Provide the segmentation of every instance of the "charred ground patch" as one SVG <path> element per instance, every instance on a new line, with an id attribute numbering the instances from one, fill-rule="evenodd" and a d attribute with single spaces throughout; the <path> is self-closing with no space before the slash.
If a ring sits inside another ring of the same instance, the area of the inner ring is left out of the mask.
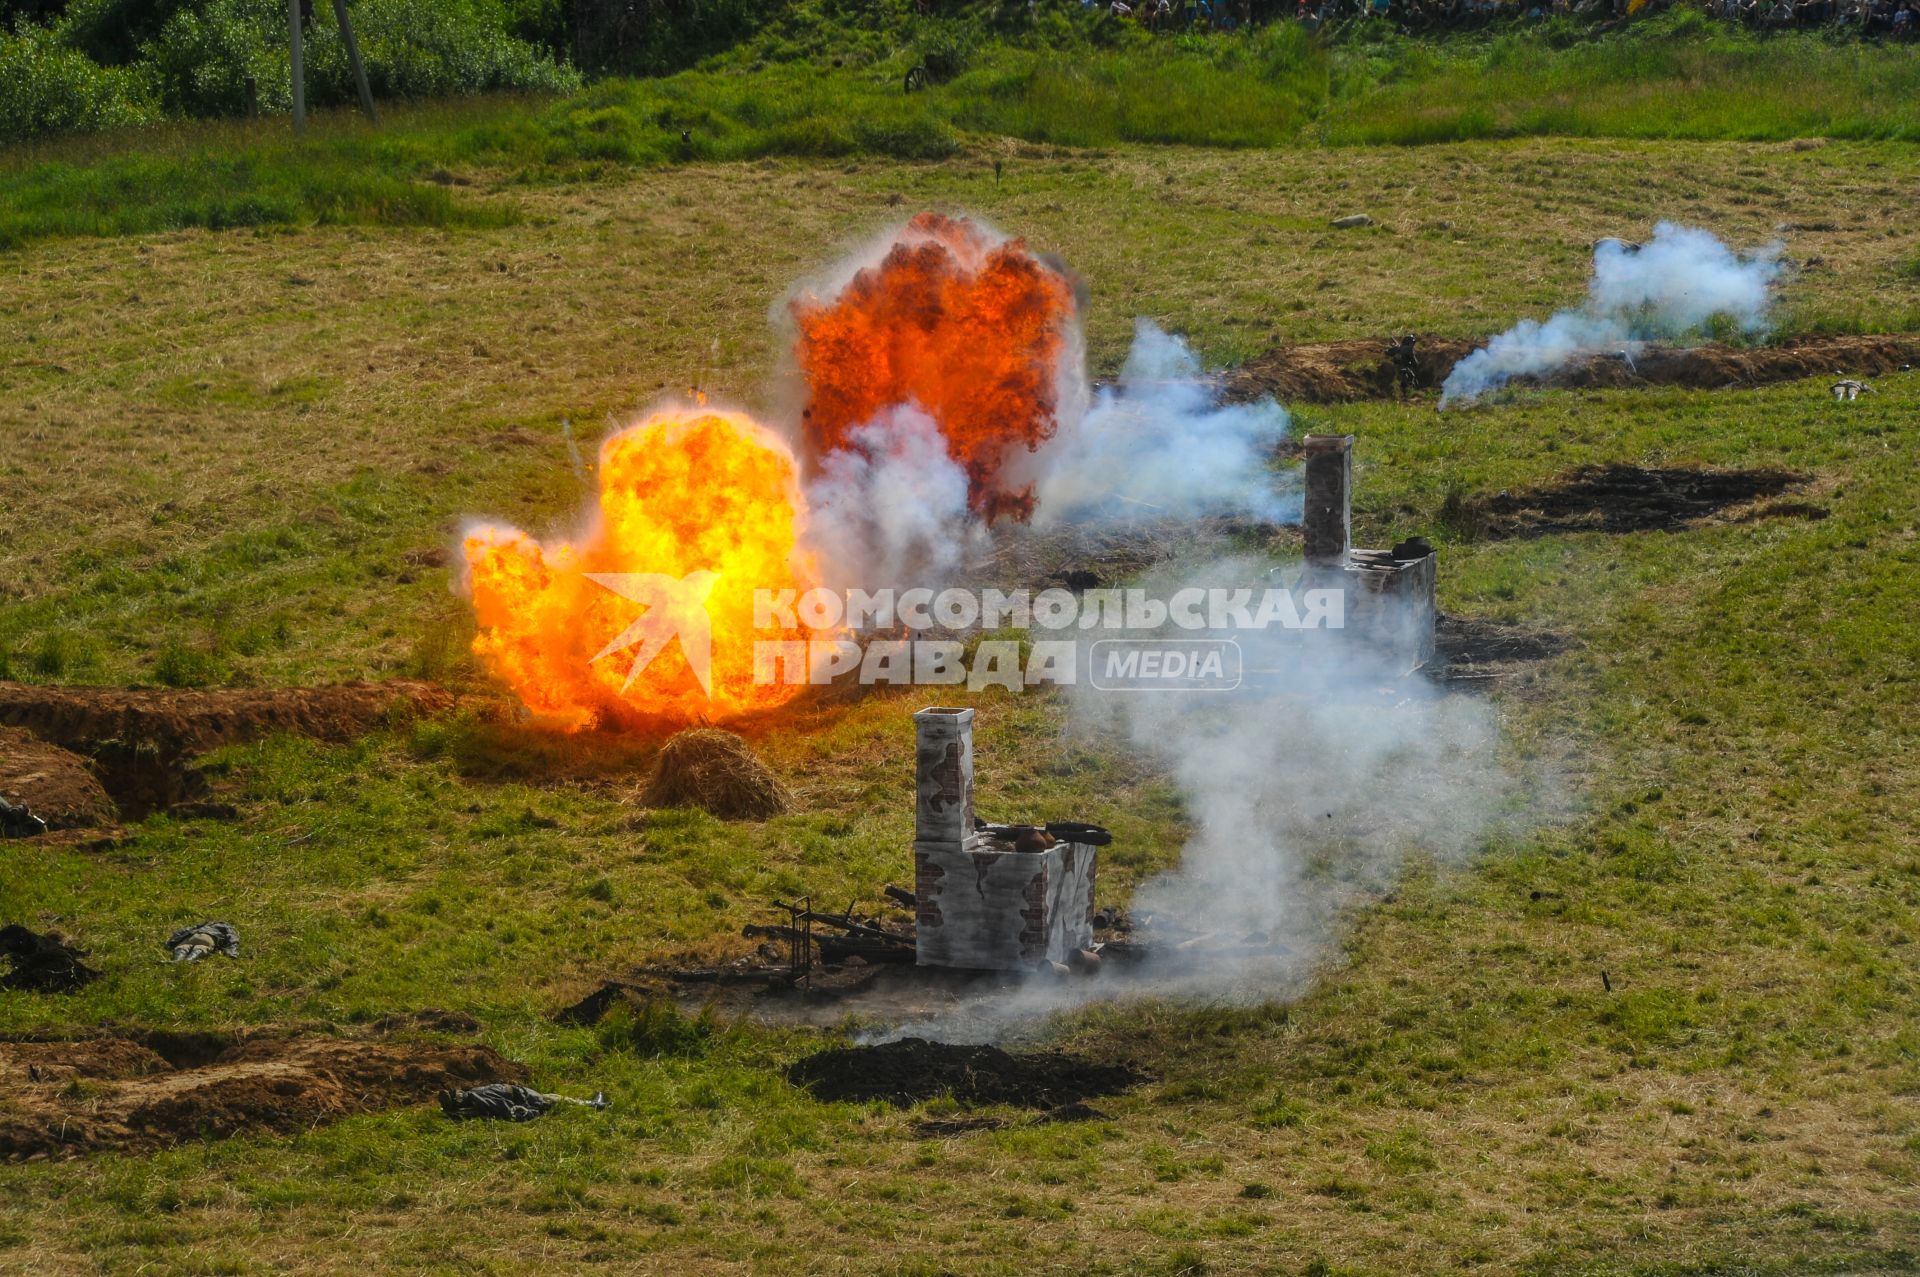
<path id="1" fill-rule="evenodd" d="M 891 1043 L 830 1049 L 798 1061 L 787 1069 L 787 1079 L 822 1101 L 884 1101 L 902 1107 L 933 1098 L 949 1096 L 962 1104 L 1001 1104 L 1048 1110 L 1123 1091 L 1149 1079 L 1133 1065 L 1120 1061 L 1090 1061 L 1060 1052 L 1010 1053 L 993 1046 L 947 1044 L 906 1037 Z"/>
<path id="2" fill-rule="evenodd" d="M 1809 484 L 1811 474 L 1774 468 L 1726 469 L 1642 466 L 1614 463 L 1579 467 L 1553 483 L 1534 488 L 1477 496 L 1450 495 L 1440 512 L 1442 521 L 1467 538 L 1522 539 L 1569 532 L 1621 533 L 1682 530 L 1716 516 L 1731 515 L 1746 520 L 1768 517 L 1825 517 L 1825 508 L 1802 501 L 1773 505 L 1758 504 Z"/>
<path id="3" fill-rule="evenodd" d="M 1449 682 L 1472 682 L 1513 677 L 1526 673 L 1572 646 L 1572 639 L 1564 633 L 1530 626 L 1442 614 L 1436 618 L 1434 672 Z"/>

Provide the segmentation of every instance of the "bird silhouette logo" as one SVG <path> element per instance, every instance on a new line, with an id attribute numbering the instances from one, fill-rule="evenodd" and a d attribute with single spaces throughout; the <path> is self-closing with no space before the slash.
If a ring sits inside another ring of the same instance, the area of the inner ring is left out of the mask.
<path id="1" fill-rule="evenodd" d="M 587 573 L 588 578 L 616 594 L 642 605 L 643 613 L 601 649 L 591 660 L 597 662 L 615 653 L 631 648 L 636 650 L 621 692 L 629 690 L 639 675 L 676 637 L 687 663 L 705 693 L 711 698 L 711 624 L 705 605 L 719 574 L 702 570 L 679 578 L 659 573 Z"/>

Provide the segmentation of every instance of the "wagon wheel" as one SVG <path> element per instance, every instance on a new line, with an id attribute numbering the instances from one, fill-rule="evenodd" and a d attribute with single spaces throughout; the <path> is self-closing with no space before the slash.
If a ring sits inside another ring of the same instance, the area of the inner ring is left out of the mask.
<path id="1" fill-rule="evenodd" d="M 916 65 L 906 73 L 904 84 L 905 91 L 911 93 L 925 88 L 928 82 L 928 74 L 925 65 Z"/>

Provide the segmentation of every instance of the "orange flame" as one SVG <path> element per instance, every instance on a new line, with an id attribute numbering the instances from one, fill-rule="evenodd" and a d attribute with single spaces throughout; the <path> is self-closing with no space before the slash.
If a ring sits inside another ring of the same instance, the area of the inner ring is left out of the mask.
<path id="1" fill-rule="evenodd" d="M 808 589 L 815 583 L 811 566 L 796 554 L 796 529 L 804 511 L 792 456 L 783 443 L 745 415 L 714 410 L 663 410 L 605 440 L 599 454 L 597 518 L 581 541 L 541 542 L 514 528 L 488 524 L 471 530 L 462 544 L 479 631 L 472 647 L 533 711 L 571 728 L 659 719 L 676 721 L 717 720 L 783 704 L 800 689 L 784 684 L 761 685 L 754 678 L 754 639 L 800 639 L 806 634 L 753 629 L 753 590 Z M 711 632 L 710 696 L 704 690 L 681 642 L 670 642 L 628 682 L 635 650 L 596 655 L 649 609 L 587 575 L 645 573 L 679 579 L 698 572 L 717 573 L 704 605 Z"/>
<path id="2" fill-rule="evenodd" d="M 971 508 L 987 517 L 1029 518 L 1033 503 L 1031 487 L 1013 487 L 1002 472 L 1019 449 L 1033 450 L 1056 430 L 1056 374 L 1074 315 L 1073 286 L 1060 272 L 1037 259 L 1019 239 L 993 244 L 975 223 L 927 212 L 914 217 L 879 263 L 861 270 L 832 300 L 803 297 L 790 304 L 798 329 L 797 358 L 810 391 L 802 431 L 809 463 L 849 444 L 849 434 L 887 408 L 915 401 L 938 423 L 951 457 L 968 472 Z"/>

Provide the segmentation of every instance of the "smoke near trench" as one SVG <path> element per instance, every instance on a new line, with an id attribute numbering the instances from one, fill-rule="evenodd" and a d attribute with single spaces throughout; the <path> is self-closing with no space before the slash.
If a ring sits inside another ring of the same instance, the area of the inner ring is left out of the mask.
<path id="1" fill-rule="evenodd" d="M 1587 297 L 1579 307 L 1559 311 L 1546 321 L 1523 320 L 1456 364 L 1443 385 L 1440 407 L 1479 398 L 1517 377 L 1545 375 L 1596 351 L 1632 360 L 1636 342 L 1704 335 L 1716 321 L 1749 335 L 1765 331 L 1772 287 L 1782 272 L 1781 244 L 1775 243 L 1746 254 L 1736 253 L 1709 231 L 1661 221 L 1648 242 L 1636 245 L 1609 238 L 1597 243 Z"/>

